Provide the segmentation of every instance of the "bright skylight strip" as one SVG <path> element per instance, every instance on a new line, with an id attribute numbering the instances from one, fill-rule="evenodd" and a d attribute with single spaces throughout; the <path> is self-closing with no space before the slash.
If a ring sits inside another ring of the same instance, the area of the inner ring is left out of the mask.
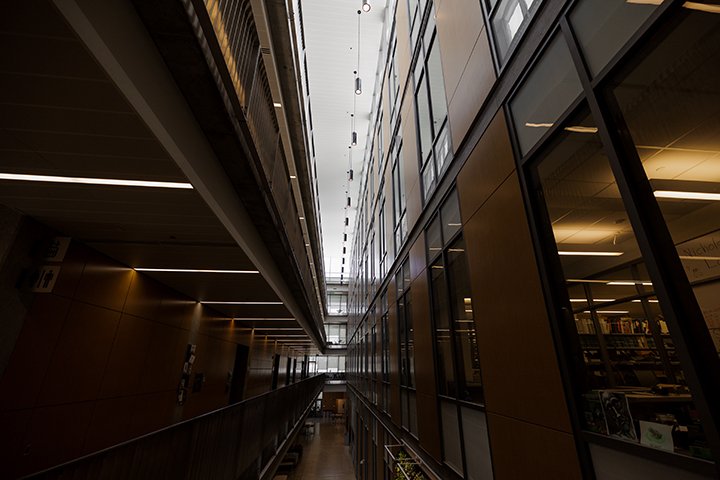
<path id="1" fill-rule="evenodd" d="M 260 272 L 256 270 L 231 270 L 209 269 L 184 269 L 162 268 L 155 268 L 135 267 L 134 270 L 144 272 L 159 272 L 182 273 L 208 273 L 231 274 L 257 274 Z"/>
<path id="2" fill-rule="evenodd" d="M 33 182 L 58 183 L 115 186 L 149 187 L 154 188 L 189 189 L 193 189 L 192 184 L 179 182 L 145 181 L 137 180 L 112 179 L 102 178 L 74 177 L 23 174 L 4 173 L 0 173 L 0 180 L 30 181 Z"/>

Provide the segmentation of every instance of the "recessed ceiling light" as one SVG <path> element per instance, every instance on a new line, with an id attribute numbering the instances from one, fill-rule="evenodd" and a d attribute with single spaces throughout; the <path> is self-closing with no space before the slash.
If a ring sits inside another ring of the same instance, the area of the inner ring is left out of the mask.
<path id="1" fill-rule="evenodd" d="M 281 305 L 284 303 L 279 301 L 268 301 L 270 302 L 262 301 L 201 301 L 200 303 L 206 304 L 219 305 Z"/>
<path id="2" fill-rule="evenodd" d="M 686 8 L 701 11 L 709 13 L 720 13 L 720 5 L 713 5 L 704 3 L 694 2 L 685 2 L 682 7 Z"/>
<path id="3" fill-rule="evenodd" d="M 597 310 L 596 313 L 605 314 L 627 314 L 630 312 L 627 310 Z M 590 310 L 587 310 L 582 313 L 591 313 Z"/>
<path id="4" fill-rule="evenodd" d="M 586 303 L 588 299 L 580 298 L 572 298 L 571 297 L 570 302 L 577 303 Z M 593 299 L 593 303 L 594 302 L 598 303 L 615 301 L 615 299 L 609 299 L 601 298 L 599 299 Z"/>
<path id="5" fill-rule="evenodd" d="M 571 132 L 578 133 L 593 133 L 593 134 L 598 132 L 598 128 L 596 127 L 578 126 L 569 126 L 564 128 L 564 130 Z"/>
<path id="6" fill-rule="evenodd" d="M 15 174 L 11 173 L 0 173 L 0 180 L 30 181 L 34 182 L 57 183 L 79 184 L 92 185 L 115 186 L 124 186 L 177 189 L 194 189 L 191 183 L 176 182 L 147 181 L 135 180 L 79 177 L 52 176 L 47 175 Z"/>
<path id="7" fill-rule="evenodd" d="M 701 192 L 679 191 L 658 190 L 654 192 L 655 197 L 660 198 L 684 199 L 693 200 L 697 200 L 720 201 L 720 193 Z"/>
<path id="8" fill-rule="evenodd" d="M 624 252 L 600 251 L 595 252 L 591 251 L 559 251 L 558 254 L 565 256 L 594 256 L 611 257 L 620 256 L 624 254 Z"/>
<path id="9" fill-rule="evenodd" d="M 232 274 L 257 274 L 260 272 L 256 270 L 230 270 L 208 269 L 184 269 L 162 268 L 154 268 L 136 267 L 133 269 L 137 271 L 148 272 L 159 272 L 182 273 L 209 273 Z"/>
<path id="10" fill-rule="evenodd" d="M 691 260 L 710 261 L 720 261 L 720 257 L 718 256 L 682 256 L 682 255 L 678 257 L 682 260 Z"/>

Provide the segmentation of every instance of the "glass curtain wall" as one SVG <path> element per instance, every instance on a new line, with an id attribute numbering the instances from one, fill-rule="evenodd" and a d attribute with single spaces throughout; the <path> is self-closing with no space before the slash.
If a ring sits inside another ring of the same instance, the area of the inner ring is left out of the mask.
<path id="1" fill-rule="evenodd" d="M 623 450 L 622 446 L 599 438 L 639 445 L 635 453 L 671 464 L 677 463 L 672 456 L 657 456 L 659 451 L 715 462 L 720 458 L 718 427 L 720 412 L 719 306 L 720 290 L 720 108 L 720 8 L 691 2 L 627 2 L 619 0 L 583 0 L 575 3 L 511 99 L 509 107 L 522 169 L 537 222 L 552 296 L 556 299 L 559 329 L 568 333 L 564 347 L 585 440 Z M 551 92 L 551 98 L 532 98 L 539 91 Z M 652 22 L 664 25 L 653 31 Z M 641 38 L 634 48 L 627 45 Z"/>

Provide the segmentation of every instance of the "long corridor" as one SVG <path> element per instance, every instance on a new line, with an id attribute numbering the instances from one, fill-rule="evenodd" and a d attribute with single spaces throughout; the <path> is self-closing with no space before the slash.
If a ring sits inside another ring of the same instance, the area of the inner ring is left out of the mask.
<path id="1" fill-rule="evenodd" d="M 302 458 L 296 469 L 288 476 L 289 480 L 355 480 L 349 446 L 344 444 L 345 428 L 344 423 L 333 423 L 328 419 L 313 419 L 307 421 L 315 423 L 314 434 L 302 438 L 303 452 Z"/>

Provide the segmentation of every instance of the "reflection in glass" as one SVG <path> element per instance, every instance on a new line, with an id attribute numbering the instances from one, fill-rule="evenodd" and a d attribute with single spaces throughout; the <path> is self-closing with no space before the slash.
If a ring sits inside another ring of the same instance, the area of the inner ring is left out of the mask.
<path id="1" fill-rule="evenodd" d="M 663 1 L 648 1 L 630 2 L 626 0 L 583 0 L 575 7 L 570 16 L 570 20 L 590 71 L 594 75 L 600 72 L 620 49 L 657 8 Z"/>
<path id="2" fill-rule="evenodd" d="M 449 283 L 449 299 L 451 303 L 452 319 L 452 325 L 458 373 L 458 398 L 471 402 L 482 403 L 483 397 L 479 354 L 466 256 L 464 239 L 460 237 L 449 247 L 447 255 L 447 272 Z"/>
<path id="3" fill-rule="evenodd" d="M 499 59 L 504 60 L 518 33 L 524 30 L 537 9 L 542 2 L 541 0 L 503 0 L 497 8 L 493 17 L 492 23 L 496 41 L 496 47 Z"/>
<path id="4" fill-rule="evenodd" d="M 548 130 L 573 101 L 580 95 L 582 87 L 566 44 L 560 36 L 556 35 L 547 48 L 510 103 L 514 123 L 522 153 L 527 153 Z"/>

